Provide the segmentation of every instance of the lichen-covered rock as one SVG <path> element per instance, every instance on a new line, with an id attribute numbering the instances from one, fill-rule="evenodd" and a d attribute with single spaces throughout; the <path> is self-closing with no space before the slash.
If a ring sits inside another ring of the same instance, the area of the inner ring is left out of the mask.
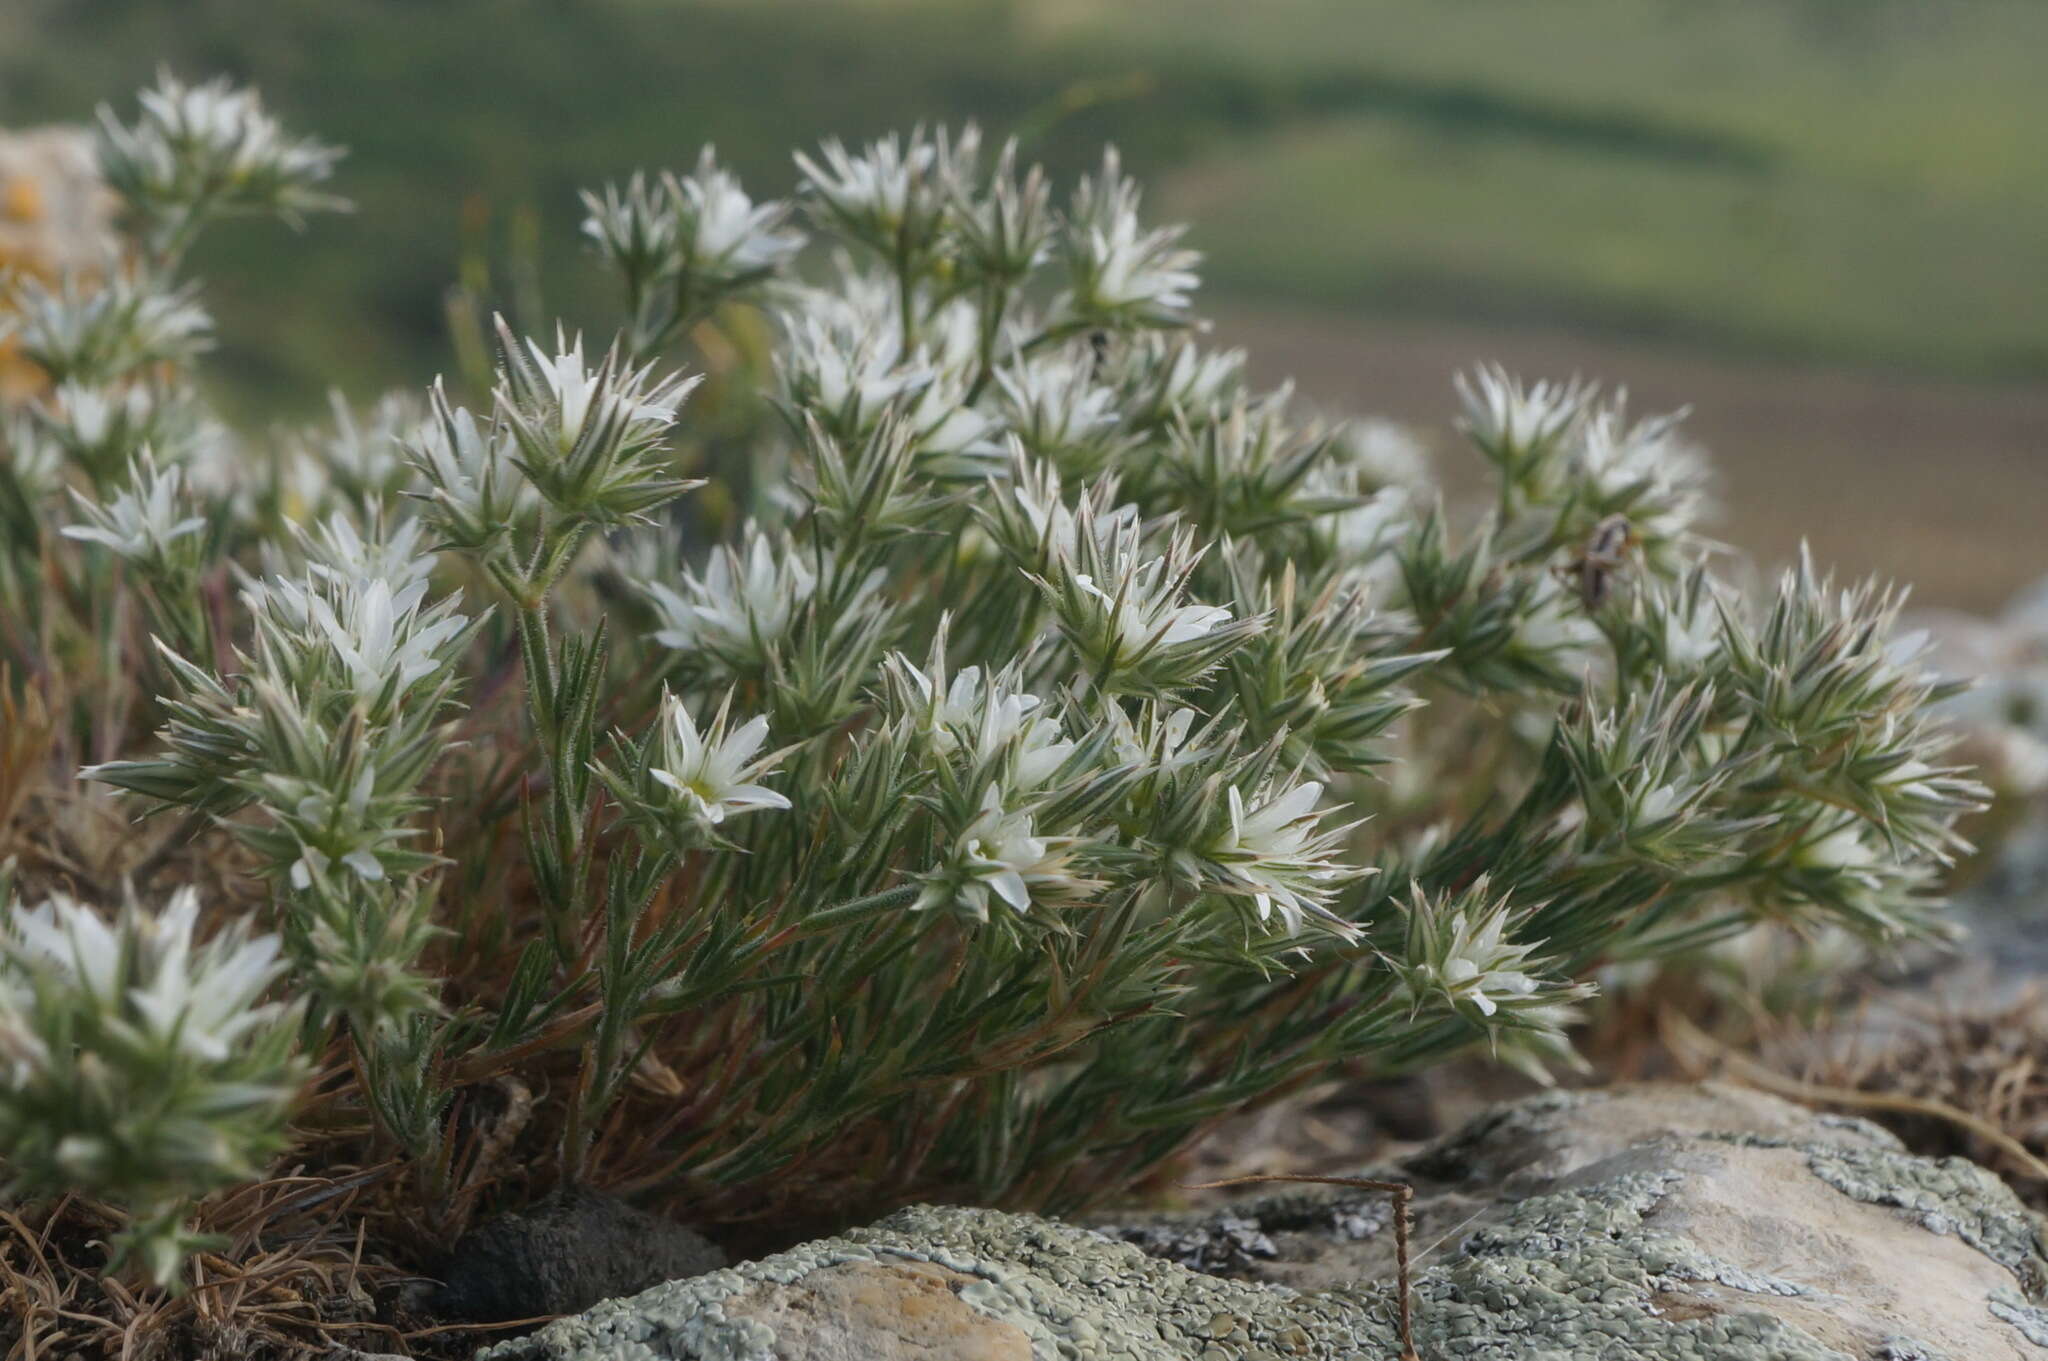
<path id="1" fill-rule="evenodd" d="M 1546 1096 L 1497 1109 L 1400 1168 L 1364 1171 L 1417 1185 L 1416 1327 L 1421 1355 L 1450 1361 L 2048 1361 L 2048 1313 L 2039 1225 L 2000 1182 L 1968 1164 L 1914 1158 L 1868 1123 L 1820 1116 L 1767 1096 L 1709 1085 Z M 1392 1222 L 1383 1196 L 1321 1190 L 1251 1199 L 1209 1216 L 1158 1217 L 1097 1231 L 1026 1216 L 920 1206 L 848 1235 L 608 1304 L 483 1354 L 492 1361 L 792 1361 L 1089 1358 L 1395 1358 Z"/>

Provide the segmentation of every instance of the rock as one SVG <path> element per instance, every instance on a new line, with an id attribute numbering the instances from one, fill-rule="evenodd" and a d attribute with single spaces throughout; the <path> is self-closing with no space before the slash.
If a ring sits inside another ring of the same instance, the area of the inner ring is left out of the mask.
<path id="1" fill-rule="evenodd" d="M 716 1358 L 720 1361 L 1034 1361 L 1041 1357 L 1221 1358 L 1338 1355 L 1313 1340 L 1345 1339 L 1346 1355 L 1383 1345 L 1389 1335 L 1364 1297 L 1318 1297 L 1194 1273 L 1082 1228 L 1032 1216 L 924 1205 L 900 1212 L 874 1226 L 596 1308 L 480 1354 L 495 1361 L 657 1361 L 664 1358 Z"/>
<path id="2" fill-rule="evenodd" d="M 499 1216 L 481 1223 L 457 1243 L 442 1271 L 442 1286 L 425 1301 L 429 1311 L 444 1318 L 491 1322 L 578 1311 L 613 1296 L 634 1293 L 662 1282 L 692 1277 L 725 1266 L 724 1253 L 697 1232 L 598 1192 L 582 1189 L 560 1194 L 527 1211 Z"/>
<path id="3" fill-rule="evenodd" d="M 1443 1361 L 2048 1361 L 2041 1225 L 1996 1178 L 1966 1161 L 1917 1159 L 1868 1122 L 1814 1114 L 1769 1096 L 1713 1085 L 1544 1095 L 1496 1109 L 1401 1166 L 1363 1172 L 1416 1185 L 1416 1328 L 1420 1354 Z M 1095 1230 L 1022 1215 L 921 1206 L 844 1236 L 614 1302 L 481 1354 L 493 1361 L 911 1361 L 1047 1358 L 1390 1358 L 1398 1355 L 1388 1197 L 1324 1189 L 1252 1199 L 1203 1216 L 1156 1216 Z"/>

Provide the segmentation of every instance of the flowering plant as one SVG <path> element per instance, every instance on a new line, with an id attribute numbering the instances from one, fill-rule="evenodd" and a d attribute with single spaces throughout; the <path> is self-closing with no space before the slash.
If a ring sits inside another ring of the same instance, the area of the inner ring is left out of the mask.
<path id="1" fill-rule="evenodd" d="M 81 863 L 18 833 L 56 794 L 7 796 L 22 883 L 50 893 L 183 870 L 272 935 L 196 937 L 194 897 L 111 926 L 67 898 L 16 891 L 0 1003 L 0 1122 L 21 1187 L 113 1197 L 159 1281 L 189 1246 L 178 1213 L 289 1140 L 303 1157 L 379 1168 L 408 1233 L 446 1241 L 484 1197 L 572 1179 L 677 1199 L 703 1222 L 840 1216 L 916 1195 L 1071 1209 L 1131 1184 L 1222 1117 L 1350 1064 L 1392 1073 L 1481 1046 L 1533 1068 L 1561 1061 L 1596 967 L 1669 955 L 1766 923 L 1844 926 L 1885 941 L 1939 930 L 1938 878 L 1981 791 L 1944 760 L 1929 707 L 1946 693 L 1889 634 L 1896 598 L 1798 567 L 1756 601 L 1714 576 L 1700 533 L 1705 466 L 1673 417 L 1630 420 L 1619 396 L 1480 370 L 1459 381 L 1463 427 L 1495 481 L 1485 514 L 1448 513 L 1386 427 L 1322 428 L 1200 338 L 1194 252 L 1139 217 L 1139 194 L 1112 154 L 1063 205 L 1012 144 L 990 159 L 971 130 L 800 156 L 796 202 L 756 203 L 716 161 L 589 194 L 585 233 L 623 286 L 617 339 L 534 338 L 506 323 L 489 391 L 441 385 L 269 450 L 237 445 L 212 421 L 98 418 L 93 440 L 70 439 L 86 403 L 181 402 L 208 323 L 175 266 L 197 225 L 231 211 L 310 212 L 335 154 L 284 135 L 248 94 L 164 80 L 133 125 L 104 115 L 102 160 L 138 231 L 132 268 L 16 294 L 24 350 L 63 384 L 10 427 L 0 486 L 19 526 L 0 557 L 0 610 L 15 690 L 48 689 L 68 647 L 142 679 L 134 715 L 85 721 L 86 779 L 182 817 L 153 849 Z M 191 1082 L 144 1111 L 91 1073 L 177 1051 Z M 479 1134 L 482 1091 L 524 1091 L 519 1120 Z M 176 1154 L 193 1128 L 218 1134 L 200 1164 Z"/>

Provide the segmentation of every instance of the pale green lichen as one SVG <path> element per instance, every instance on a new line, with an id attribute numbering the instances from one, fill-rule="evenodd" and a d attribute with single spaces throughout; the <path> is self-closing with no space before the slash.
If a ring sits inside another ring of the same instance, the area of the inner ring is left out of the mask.
<path id="1" fill-rule="evenodd" d="M 1360 1296 L 1309 1296 L 1192 1273 L 1082 1229 L 1034 1217 L 946 1207 L 914 1207 L 873 1226 L 735 1268 L 659 1287 L 626 1301 L 615 1301 L 483 1353 L 479 1361 L 672 1361 L 771 1361 L 774 1333 L 759 1322 L 728 1319 L 724 1304 L 756 1283 L 790 1284 L 817 1270 L 850 1262 L 925 1262 L 975 1278 L 956 1293 L 974 1310 L 1015 1327 L 1032 1345 L 1034 1357 L 1185 1359 L 1209 1354 L 1231 1358 L 1328 1357 L 1390 1354 L 1394 1335 L 1381 1300 Z"/>
<path id="2" fill-rule="evenodd" d="M 1189 1358 L 1384 1358 L 1398 1354 L 1388 1284 L 1309 1294 L 1193 1273 L 1087 1231 L 1039 1218 L 920 1206 L 875 1227 L 605 1305 L 483 1354 L 491 1361 L 770 1361 L 775 1335 L 759 1322 L 728 1319 L 724 1304 L 756 1283 L 789 1284 L 816 1270 L 848 1262 L 928 1262 L 973 1278 L 958 1297 L 983 1315 L 1012 1325 L 1031 1343 L 1034 1357 L 1179 1361 Z M 1653 1296 L 1684 1280 L 1711 1280 L 1740 1289 L 1742 1275 L 1670 1236 L 1644 1230 L 1643 1217 L 1676 1178 L 1627 1172 L 1609 1180 L 1524 1201 L 1499 1225 L 1468 1242 L 1457 1259 L 1418 1278 L 1418 1340 L 1426 1354 L 1452 1361 L 1561 1361 L 1567 1357 L 1653 1355 L 1673 1361 L 1847 1361 L 1790 1326 L 1761 1313 L 1730 1312 L 1679 1321 L 1657 1317 Z"/>
<path id="3" fill-rule="evenodd" d="M 1858 1200 L 1897 1209 L 1929 1231 L 1953 1235 L 2011 1271 L 2032 1299 L 2039 1299 L 2048 1283 L 2048 1261 L 2044 1261 L 2040 1221 L 2024 1207 L 2003 1182 L 1983 1167 L 1962 1158 L 1930 1159 L 1872 1149 L 1815 1146 L 1806 1149 L 1809 1167 L 1821 1181 Z"/>
<path id="4" fill-rule="evenodd" d="M 2032 1343 L 2039 1347 L 2048 1348 L 2048 1311 L 2030 1303 L 2016 1291 L 1998 1290 L 1989 1296 L 1988 1307 L 1991 1314 L 2016 1328 Z"/>
<path id="5" fill-rule="evenodd" d="M 1813 1295 L 1803 1285 L 1721 1260 L 1657 1224 L 1659 1202 L 1734 1145 L 1796 1149 L 1815 1176 L 1846 1196 L 1899 1209 L 1921 1229 L 1956 1235 L 2030 1283 L 2043 1268 L 2033 1219 L 1996 1179 L 1969 1164 L 1914 1158 L 1859 1123 L 1856 1146 L 1738 1134 L 1652 1139 L 1521 1200 L 1499 1205 L 1416 1277 L 1417 1346 L 1434 1361 L 1576 1361 L 1650 1357 L 1682 1361 L 1954 1361 L 1916 1338 L 1890 1337 L 1870 1356 L 1851 1357 L 1767 1311 L 1772 1298 Z M 1014 1328 L 1037 1361 L 1274 1361 L 1277 1357 L 1347 1361 L 1398 1356 L 1390 1279 L 1312 1293 L 1191 1271 L 1089 1230 L 1033 1217 L 955 1208 L 914 1207 L 864 1230 L 609 1304 L 483 1354 L 483 1361 L 771 1361 L 778 1341 L 768 1324 L 726 1312 L 734 1298 L 845 1263 L 928 1263 L 955 1273 L 954 1294 L 979 1315 Z M 1240 1249 L 1264 1232 L 1301 1229 L 1339 1239 L 1375 1236 L 1383 1222 L 1369 1201 L 1352 1193 L 1276 1196 L 1173 1222 L 1158 1246 L 1206 1253 L 1219 1242 L 1205 1232 L 1224 1227 Z M 1557 1096 L 1504 1109 L 1436 1148 L 1427 1162 L 1468 1187 L 1483 1168 L 1510 1169 L 1516 1144 L 1581 1098 Z M 2048 1313 L 2013 1291 L 1993 1296 L 1991 1312 L 2037 1345 L 2048 1346 Z M 1755 1298 L 1757 1308 L 1730 1307 L 1729 1290 Z"/>

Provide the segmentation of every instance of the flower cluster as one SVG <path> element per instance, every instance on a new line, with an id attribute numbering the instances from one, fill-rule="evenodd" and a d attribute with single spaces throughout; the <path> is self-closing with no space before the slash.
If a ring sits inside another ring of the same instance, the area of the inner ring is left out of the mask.
<path id="1" fill-rule="evenodd" d="M 198 1241 L 180 1225 L 192 1198 L 252 1177 L 284 1145 L 285 1119 L 304 1071 L 296 1056 L 296 1007 L 266 998 L 284 971 L 277 938 L 232 929 L 198 940 L 198 895 L 183 888 L 158 912 L 130 906 L 111 924 L 92 909 L 62 895 L 30 908 L 0 893 L 0 1137 L 15 1186 L 37 1196 L 79 1190 L 133 1207 L 135 1217 L 114 1243 L 117 1261 L 134 1261 L 158 1284 L 171 1282 Z"/>
<path id="2" fill-rule="evenodd" d="M 584 193 L 584 233 L 620 273 L 630 303 L 637 349 L 653 349 L 727 299 L 743 297 L 787 267 L 805 242 L 802 233 L 783 227 L 790 210 L 785 202 L 754 203 L 733 175 L 719 167 L 709 146 L 692 174 L 634 175 L 623 188 L 609 185 L 601 194 Z"/>
<path id="3" fill-rule="evenodd" d="M 99 110 L 99 160 L 105 180 L 147 224 L 154 249 L 179 253 L 209 217 L 237 213 L 274 214 L 293 221 L 307 213 L 345 206 L 344 202 L 319 190 L 342 155 L 339 149 L 287 133 L 253 90 L 235 87 L 224 78 L 189 86 L 165 71 L 155 86 L 140 93 L 137 121 L 124 124 L 108 106 Z"/>
<path id="4" fill-rule="evenodd" d="M 1704 540 L 1705 466 L 1673 416 L 1640 420 L 1586 382 L 1525 384 L 1494 368 L 1459 380 L 1464 428 L 1494 484 L 1488 506 L 1450 502 L 1402 431 L 1326 420 L 1195 339 L 1195 259 L 1176 228 L 1148 225 L 1114 154 L 1068 197 L 1011 145 L 985 159 L 976 133 L 930 131 L 802 156 L 789 200 L 757 200 L 711 158 L 588 195 L 585 235 L 625 288 L 618 338 L 535 340 L 500 322 L 498 372 L 352 411 L 275 449 L 213 433 L 188 375 L 208 327 L 174 270 L 192 226 L 234 209 L 303 210 L 332 155 L 282 134 L 250 96 L 165 82 L 104 152 L 140 231 L 137 267 L 17 289 L 22 347 L 53 382 L 0 463 L 0 612 L 32 619 L 37 676 L 97 647 L 133 647 L 102 670 L 143 678 L 133 710 L 162 719 L 152 748 L 110 726 L 88 777 L 185 813 L 177 835 L 235 847 L 268 891 L 278 944 L 151 949 L 189 929 L 59 911 L 25 929 L 149 963 L 114 997 L 88 972 L 21 963 L 0 987 L 0 1061 L 59 1100 L 112 1043 L 204 1042 L 194 1064 L 263 1063 L 207 1176 L 165 1173 L 180 1197 L 246 1170 L 274 1128 L 291 1028 L 311 1051 L 347 1055 L 330 1100 L 450 1223 L 484 1192 L 457 1096 L 498 1078 L 533 1077 L 532 1135 L 570 1179 L 684 1188 L 707 1217 L 943 1192 L 1071 1208 L 1146 1172 L 1211 1120 L 1349 1063 L 1392 1072 L 1479 1045 L 1528 1065 L 1563 1063 L 1588 980 L 1783 925 L 1893 940 L 1937 929 L 1938 879 L 1983 791 L 1949 758 L 1935 710 L 1954 693 L 1893 637 L 1897 598 L 1798 568 L 1760 600 L 1717 577 Z M 77 1176 L 154 1225 L 184 1201 L 51 1148 L 36 1175 Z M 123 1018 L 104 1034 L 43 1025 L 85 1011 Z M 259 1000 L 279 969 L 303 1016 Z M 178 989 L 217 976 L 231 1013 Z"/>
<path id="5" fill-rule="evenodd" d="M 174 680 L 163 756 L 91 766 L 85 775 L 156 800 L 219 817 L 254 804 L 265 817 L 236 823 L 236 834 L 257 852 L 289 903 L 285 935 L 300 976 L 326 1006 L 374 1030 L 431 1004 L 432 987 L 412 966 L 431 934 L 426 903 L 409 879 L 435 865 L 410 822 L 428 806 L 418 788 L 446 741 L 444 730 L 459 679 L 454 667 L 472 627 L 452 596 L 428 602 L 430 562 L 415 555 L 420 526 L 411 521 L 382 544 L 368 545 L 344 521 L 305 541 L 308 559 L 300 575 L 251 582 L 241 595 L 255 641 L 227 673 L 159 644 Z"/>

